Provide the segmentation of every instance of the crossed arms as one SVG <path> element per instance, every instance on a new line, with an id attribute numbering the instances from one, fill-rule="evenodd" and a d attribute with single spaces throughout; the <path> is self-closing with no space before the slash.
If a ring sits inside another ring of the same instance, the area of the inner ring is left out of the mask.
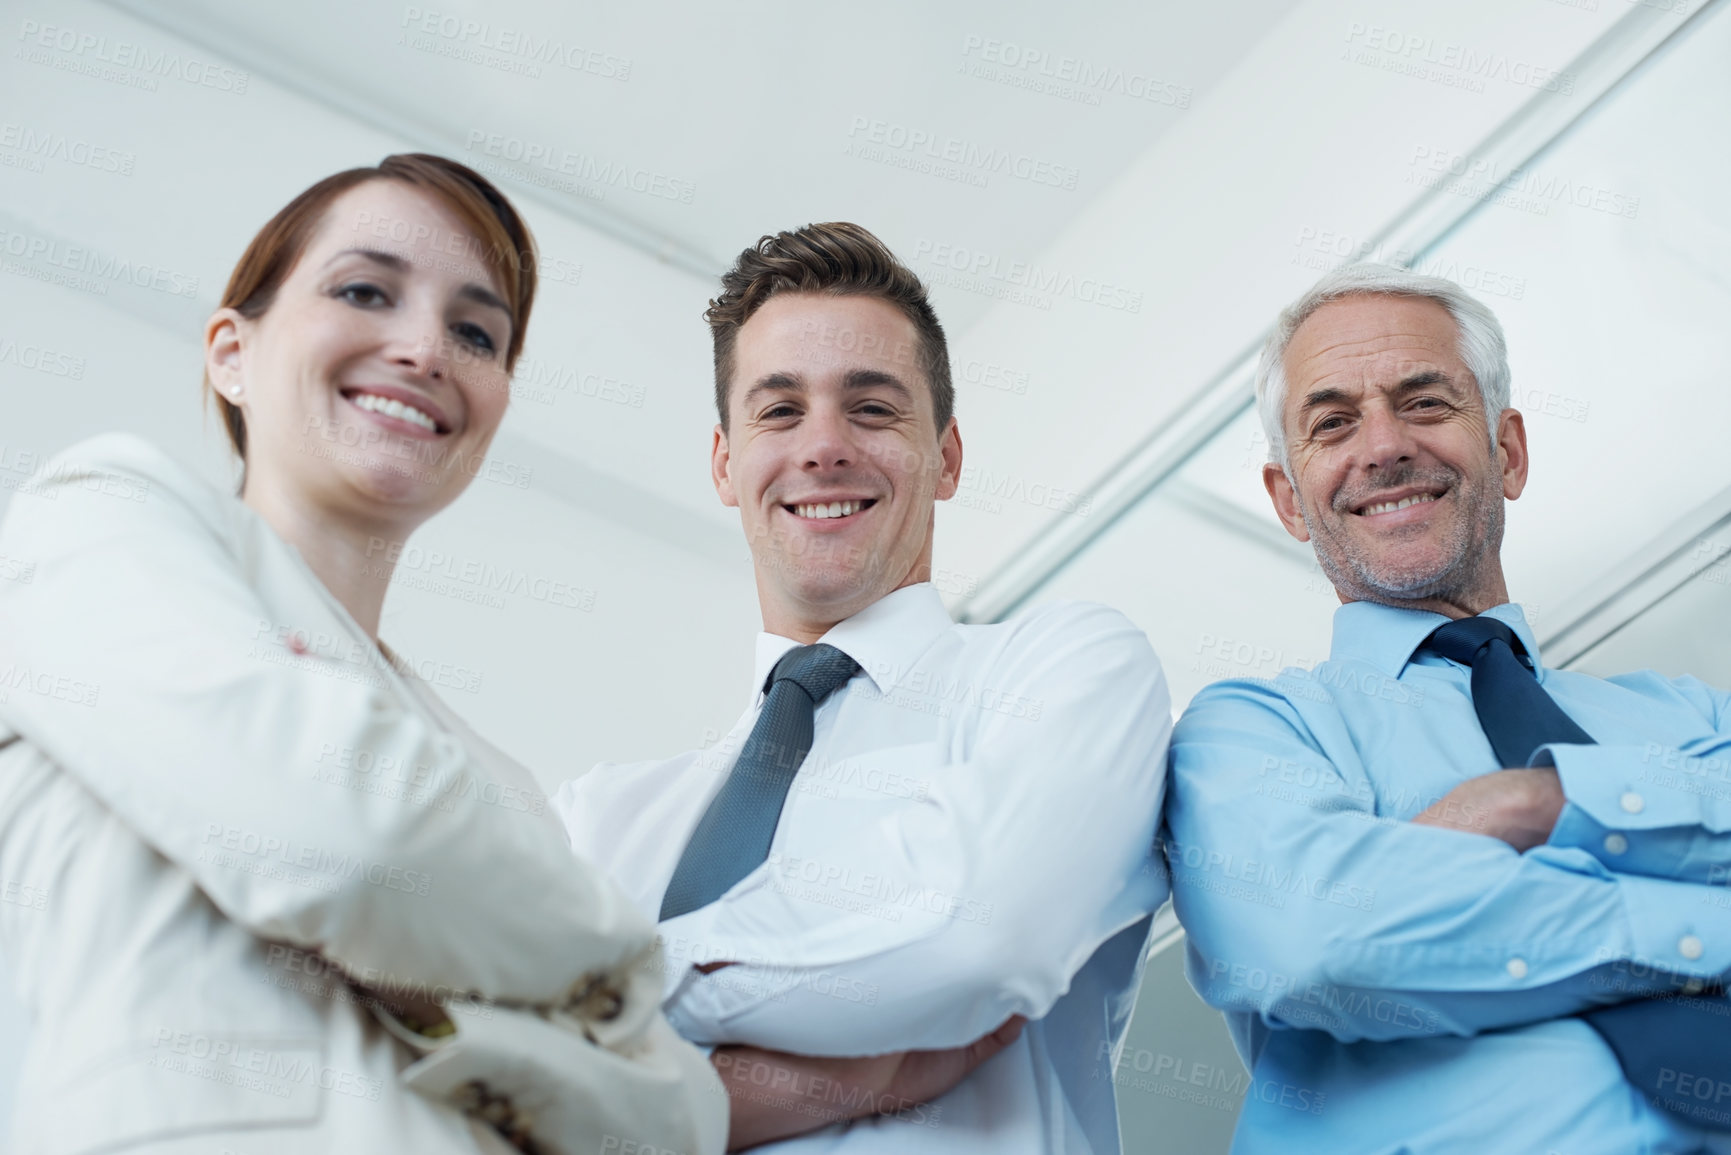
<path id="1" fill-rule="evenodd" d="M 1207 1001 L 1223 1010 L 1254 1012 L 1267 1026 L 1321 1029 L 1344 1041 L 1461 1035 L 1536 1022 L 1675 989 L 1678 978 L 1713 982 L 1731 971 L 1731 935 L 1702 933 L 1706 882 L 1724 878 L 1731 856 L 1726 807 L 1712 796 L 1644 791 L 1647 820 L 1606 833 L 1624 810 L 1621 784 L 1652 751 L 1644 746 L 1550 747 L 1555 769 L 1508 771 L 1465 782 L 1414 822 L 1378 818 L 1368 792 L 1350 788 L 1292 704 L 1271 688 L 1227 682 L 1200 693 L 1175 733 L 1165 841 L 1179 914 L 1190 935 L 1192 976 Z M 1678 691 L 1693 695 L 1724 743 L 1731 743 L 1725 698 L 1685 679 Z M 1307 787 L 1295 798 L 1267 789 L 1268 765 Z"/>
<path id="2" fill-rule="evenodd" d="M 595 989 L 625 1005 L 599 1008 L 592 1033 L 615 1051 L 589 1046 L 597 1072 L 659 1106 L 658 1118 L 625 1120 L 674 1142 L 708 1149 L 719 1141 L 720 1093 L 699 1057 L 672 1036 L 654 1008 L 660 985 L 648 977 L 654 930 L 605 877 L 574 858 L 553 817 L 499 804 L 498 782 L 463 743 L 435 725 L 401 679 L 378 661 L 360 632 L 281 540 L 203 487 L 142 442 L 117 436 L 81 446 L 86 462 L 56 468 L 39 495 L 18 495 L 0 535 L 1 549 L 37 562 L 37 580 L 0 590 L 0 661 L 69 693 L 14 693 L 4 707 L 5 721 L 90 791 L 144 842 L 188 874 L 228 919 L 263 939 L 315 952 L 373 987 L 456 994 L 545 1009 Z M 434 770 L 442 787 L 422 805 L 315 781 L 331 750 L 361 751 L 375 763 Z M 311 656 L 297 663 L 286 641 L 303 633 L 316 640 Z M 526 1015 L 519 1032 L 557 1031 Z M 143 501 L 120 500 L 114 482 Z"/>
<path id="3" fill-rule="evenodd" d="M 747 962 L 688 978 L 669 1014 L 685 1036 L 704 1043 L 743 1044 L 814 1056 L 855 1055 L 966 1046 L 1019 1014 L 1033 1021 L 1045 1015 L 1100 944 L 1153 911 L 1164 898 L 1164 882 L 1145 868 L 1164 786 L 1162 759 L 1171 723 L 1165 679 L 1144 635 L 1119 614 L 1101 607 L 1064 607 L 1064 612 L 1030 614 L 992 672 L 994 688 L 1044 702 L 1039 720 L 985 716 L 964 759 L 931 770 L 928 796 L 849 835 L 849 845 L 834 852 L 850 862 L 894 862 L 913 849 L 910 878 L 930 877 L 916 856 L 941 852 L 945 862 L 931 871 L 988 918 L 940 917 L 921 935 L 894 932 L 869 914 L 840 915 L 821 907 L 821 932 L 778 921 L 774 937 L 755 937 L 751 929 L 767 916 L 751 897 L 723 907 L 711 937 L 740 945 Z M 833 997 L 817 979 L 826 971 L 892 994 L 873 1003 Z M 780 896 L 760 893 L 768 905 Z"/>

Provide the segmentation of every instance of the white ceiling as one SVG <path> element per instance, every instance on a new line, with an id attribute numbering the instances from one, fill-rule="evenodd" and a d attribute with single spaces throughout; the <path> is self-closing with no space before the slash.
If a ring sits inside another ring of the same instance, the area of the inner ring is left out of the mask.
<path id="1" fill-rule="evenodd" d="M 939 559 L 958 603 L 1054 520 L 1087 516 L 1083 499 L 1094 483 L 1253 343 L 1273 312 L 1349 244 L 1367 241 L 1423 194 L 1412 159 L 1421 150 L 1467 154 L 1535 96 L 1535 89 L 1494 76 L 1470 90 L 1392 72 L 1371 40 L 1392 32 L 1559 72 L 1628 13 L 1535 0 L 1360 5 L 1349 0 L 1262 0 L 1232 5 L 896 6 L 821 16 L 789 5 L 568 7 L 525 0 L 465 8 L 313 0 L 292 6 L 72 1 L 54 9 L 57 28 L 182 52 L 247 74 L 241 95 L 170 79 L 148 94 L 14 57 L 8 110 L 24 123 L 115 141 L 138 155 L 130 178 L 0 170 L 6 209 L 23 228 L 182 268 L 201 282 L 196 301 L 141 302 L 169 326 L 198 316 L 256 223 L 313 176 L 403 147 L 433 148 L 485 166 L 526 203 L 546 254 L 577 279 L 548 285 L 529 342 L 526 390 L 499 449 L 525 462 L 568 458 L 564 498 L 599 515 L 726 560 L 730 519 L 709 493 L 703 450 L 710 425 L 707 336 L 698 316 L 726 259 L 764 232 L 823 218 L 857 219 L 880 233 L 928 278 L 952 334 L 969 466 L 960 498 L 942 511 Z M 907 134 L 1050 167 L 1071 189 L 963 164 L 968 180 L 945 179 L 848 152 Z M 1077 288 L 1033 304 L 995 298 L 1006 283 L 953 270 L 978 260 L 1000 270 L 1025 261 Z M 569 192 L 547 187 L 547 169 L 510 162 L 519 143 L 627 176 Z M 534 389 L 536 378 L 594 379 L 625 382 L 641 407 Z M 1042 71 L 1086 70 L 1106 83 L 1058 95 L 1030 89 Z M 1268 521 L 1254 487 L 1198 486 Z M 680 199 L 631 190 L 629 180 L 658 180 Z M 1081 299 L 1105 283 L 1123 309 Z"/>

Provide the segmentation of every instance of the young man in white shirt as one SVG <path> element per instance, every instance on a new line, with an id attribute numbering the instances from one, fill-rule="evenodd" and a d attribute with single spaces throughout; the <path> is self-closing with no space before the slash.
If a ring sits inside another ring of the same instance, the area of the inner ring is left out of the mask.
<path id="1" fill-rule="evenodd" d="M 1171 712 L 1163 673 L 1144 635 L 1116 611 L 1092 604 L 1051 603 L 999 625 L 956 625 L 930 582 L 935 503 L 955 494 L 962 462 L 945 337 L 917 277 L 857 224 L 820 224 L 766 238 L 740 255 L 706 314 L 715 342 L 717 415 L 712 478 L 723 503 L 738 509 L 753 556 L 763 624 L 745 713 L 720 744 L 663 761 L 603 766 L 561 788 L 556 799 L 579 854 L 609 871 L 660 924 L 670 962 L 665 984 L 669 1021 L 711 1055 L 733 1095 L 736 1147 L 779 1138 L 778 1152 L 1115 1153 L 1120 1149 L 1111 1071 L 1140 979 L 1152 913 L 1168 894 L 1163 873 L 1149 863 L 1161 803 Z M 857 1078 L 833 1078 L 822 1057 L 873 1056 L 921 1070 L 936 1099 L 860 1102 Z"/>

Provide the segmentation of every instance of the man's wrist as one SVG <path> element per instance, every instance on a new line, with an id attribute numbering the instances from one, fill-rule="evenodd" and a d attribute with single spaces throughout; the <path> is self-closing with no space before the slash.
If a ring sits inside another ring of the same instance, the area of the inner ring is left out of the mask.
<path id="1" fill-rule="evenodd" d="M 709 1057 L 728 1094 L 730 1109 L 729 1150 L 740 1150 L 877 1112 L 879 1097 L 864 1085 L 837 1077 L 837 1069 L 856 1061 L 793 1055 L 740 1045 L 714 1047 Z"/>
<path id="2" fill-rule="evenodd" d="M 741 1093 L 757 1095 L 753 1102 L 772 1103 L 787 1110 L 800 1101 L 827 1106 L 834 1122 L 878 1113 L 877 1097 L 866 1084 L 840 1076 L 840 1068 L 857 1061 L 764 1051 L 757 1047 L 729 1045 L 713 1047 L 708 1058 L 734 1097 Z M 737 1091 L 731 1084 L 741 1085 Z"/>
<path id="3" fill-rule="evenodd" d="M 1549 839 L 1557 824 L 1567 801 L 1562 792 L 1557 771 L 1552 767 L 1528 769 L 1523 779 L 1524 811 L 1522 817 L 1523 826 L 1531 835 L 1530 846 L 1542 845 Z"/>

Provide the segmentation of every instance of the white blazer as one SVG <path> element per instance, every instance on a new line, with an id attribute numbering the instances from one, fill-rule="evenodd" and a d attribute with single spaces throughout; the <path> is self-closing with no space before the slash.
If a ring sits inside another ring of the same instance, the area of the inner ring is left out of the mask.
<path id="1" fill-rule="evenodd" d="M 548 1149 L 720 1151 L 726 1132 L 725 1095 L 702 1055 L 675 1037 L 661 1017 L 654 929 L 600 873 L 576 858 L 529 773 L 471 734 L 409 670 L 387 661 L 296 554 L 253 513 L 129 435 L 105 435 L 73 447 L 14 499 L 0 533 L 0 564 L 0 941 L 37 1022 L 15 1107 L 17 1152 L 470 1152 L 506 1149 L 496 1134 L 442 1096 L 497 1115 L 508 1097 L 522 1126 Z M 366 987 L 453 998 L 457 1038 L 420 1061 L 344 974 Z"/>

